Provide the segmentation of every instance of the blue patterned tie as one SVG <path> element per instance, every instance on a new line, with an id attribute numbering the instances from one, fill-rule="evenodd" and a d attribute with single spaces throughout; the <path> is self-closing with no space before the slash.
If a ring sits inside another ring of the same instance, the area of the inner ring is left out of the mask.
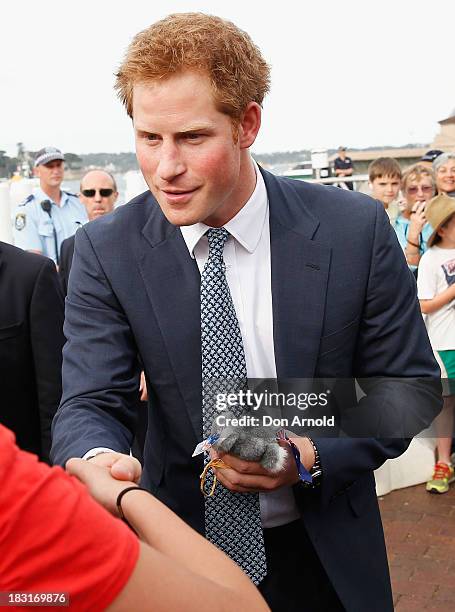
<path id="1" fill-rule="evenodd" d="M 213 228 L 207 231 L 209 246 L 209 255 L 201 276 L 201 334 L 202 358 L 203 426 L 204 439 L 210 435 L 213 422 L 218 413 L 216 409 L 216 394 L 238 391 L 246 382 L 247 370 L 241 334 L 226 276 L 223 255 L 224 246 L 229 234 L 225 228 Z M 216 490 L 214 496 L 205 498 L 205 523 L 206 537 L 232 558 L 247 574 L 258 585 L 267 573 L 263 534 L 260 514 L 259 495 L 255 493 L 234 493 L 219 485 Z M 210 489 L 211 484 L 210 475 L 207 484 Z"/>

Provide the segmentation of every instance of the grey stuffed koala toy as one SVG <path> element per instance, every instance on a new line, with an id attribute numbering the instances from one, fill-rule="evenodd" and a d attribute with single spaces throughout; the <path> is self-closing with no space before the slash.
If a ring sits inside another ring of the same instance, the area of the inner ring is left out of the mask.
<path id="1" fill-rule="evenodd" d="M 219 426 L 215 420 L 212 429 L 212 434 L 219 434 L 219 439 L 211 445 L 217 452 L 229 453 L 248 461 L 260 462 L 263 467 L 268 470 L 275 473 L 281 471 L 285 464 L 287 453 L 285 449 L 279 445 L 270 428 L 262 426 L 244 425 L 232 425 L 229 420 L 237 418 L 230 412 L 223 412 L 224 419 L 222 420 L 228 424 L 223 427 Z"/>

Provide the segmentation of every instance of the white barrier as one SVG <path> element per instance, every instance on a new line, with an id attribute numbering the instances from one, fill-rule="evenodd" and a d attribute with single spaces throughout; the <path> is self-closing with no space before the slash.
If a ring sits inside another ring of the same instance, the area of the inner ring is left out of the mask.
<path id="1" fill-rule="evenodd" d="M 7 243 L 12 244 L 13 241 L 11 215 L 10 192 L 10 187 L 7 181 L 0 183 L 0 240 Z"/>
<path id="2" fill-rule="evenodd" d="M 29 179 L 27 178 L 22 178 L 22 179 L 11 181 L 10 186 L 10 192 L 11 210 L 15 211 L 14 210 L 18 204 L 19 204 L 29 196 L 33 193 L 34 188 L 39 186 L 39 180 L 36 178 Z"/>
<path id="3" fill-rule="evenodd" d="M 148 190 L 148 187 L 143 177 L 141 172 L 137 171 L 129 171 L 124 174 L 126 184 L 125 193 L 125 202 L 128 202 L 135 197 Z"/>

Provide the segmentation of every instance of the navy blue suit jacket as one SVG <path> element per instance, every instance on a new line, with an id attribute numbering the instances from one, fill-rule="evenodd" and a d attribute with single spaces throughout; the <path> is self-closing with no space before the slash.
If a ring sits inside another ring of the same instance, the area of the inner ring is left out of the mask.
<path id="1" fill-rule="evenodd" d="M 53 427 L 53 458 L 58 464 L 100 446 L 128 453 L 135 421 L 134 408 L 141 359 L 147 376 L 150 399 L 143 484 L 194 527 L 203 533 L 203 499 L 199 491 L 200 458 L 190 458 L 202 431 L 201 399 L 200 276 L 196 261 L 190 257 L 180 229 L 168 223 L 149 191 L 104 218 L 88 224 L 78 231 L 66 305 L 63 396 Z M 416 298 L 415 283 L 381 204 L 361 194 L 279 178 L 263 171 L 269 198 L 274 341 L 277 375 L 282 378 L 338 377 L 438 377 L 439 373 L 431 351 Z M 323 471 L 322 485 L 317 492 L 295 491 L 306 527 L 320 558 L 347 610 L 392 610 L 386 556 L 372 470 L 403 452 L 410 441 L 398 438 L 366 439 L 343 437 L 317 440 Z M 410 412 L 417 403 L 426 407 L 415 419 L 424 428 L 441 408 L 438 393 L 423 383 L 408 386 L 405 404 L 396 384 L 381 385 L 373 393 L 373 411 Z"/>
<path id="2" fill-rule="evenodd" d="M 51 424 L 61 399 L 61 377 L 62 349 L 64 342 L 63 329 L 64 307 L 62 294 L 54 262 L 46 257 L 28 252 L 0 241 L 0 423 L 14 431 L 18 444 L 22 449 L 36 454 L 43 460 L 48 462 L 51 445 Z"/>

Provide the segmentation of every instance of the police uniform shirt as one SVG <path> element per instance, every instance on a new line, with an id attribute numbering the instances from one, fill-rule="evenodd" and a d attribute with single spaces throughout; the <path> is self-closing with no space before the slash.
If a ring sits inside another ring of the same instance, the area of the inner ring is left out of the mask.
<path id="1" fill-rule="evenodd" d="M 59 252 L 63 240 L 75 234 L 76 230 L 88 221 L 87 214 L 85 208 L 76 195 L 62 191 L 60 206 L 56 204 L 40 189 L 37 190 L 16 208 L 14 223 L 14 239 L 15 245 L 25 250 L 36 250 L 56 261 L 56 254 L 53 227 L 55 227 Z M 52 220 L 47 212 L 42 209 L 41 204 L 45 200 L 51 201 L 51 211 Z"/>
<path id="2" fill-rule="evenodd" d="M 352 159 L 349 157 L 345 157 L 345 159 L 344 160 L 339 157 L 337 157 L 334 162 L 334 165 L 335 169 L 339 169 L 344 170 L 353 168 Z"/>

